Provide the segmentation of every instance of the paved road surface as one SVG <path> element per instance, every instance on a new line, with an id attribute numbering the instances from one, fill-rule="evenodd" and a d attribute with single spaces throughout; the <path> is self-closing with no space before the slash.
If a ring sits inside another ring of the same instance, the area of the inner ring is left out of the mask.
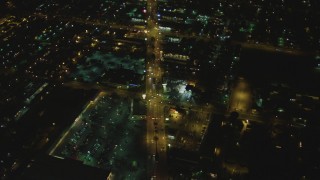
<path id="1" fill-rule="evenodd" d="M 157 21 L 157 0 L 147 0 L 147 12 L 148 18 L 146 35 L 147 33 L 147 53 L 146 78 L 147 112 L 147 148 L 148 156 L 152 157 L 148 164 L 148 177 L 154 177 L 154 179 L 168 179 L 167 174 L 167 169 L 166 162 L 167 158 L 166 153 L 166 147 L 167 145 L 165 136 L 164 125 L 164 106 L 160 103 L 162 99 L 160 95 L 162 92 L 161 86 L 156 85 L 162 82 L 162 77 L 163 71 L 160 65 L 160 56 L 161 46 L 160 42 L 161 38 Z"/>

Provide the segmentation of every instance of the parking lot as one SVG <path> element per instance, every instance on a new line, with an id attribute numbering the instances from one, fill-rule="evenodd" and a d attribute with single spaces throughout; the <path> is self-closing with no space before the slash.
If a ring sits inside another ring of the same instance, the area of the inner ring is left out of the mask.
<path id="1" fill-rule="evenodd" d="M 185 109 L 177 109 L 166 107 L 165 110 L 167 139 L 168 139 L 169 148 L 181 148 L 186 149 L 192 151 L 197 151 L 199 148 L 203 138 L 206 133 L 208 125 L 210 121 L 210 113 L 202 111 Z"/>
<path id="2" fill-rule="evenodd" d="M 110 170 L 118 177 L 133 177 L 135 180 L 144 175 L 144 156 L 139 147 L 139 140 L 143 135 L 143 121 L 139 120 L 133 120 L 132 116 L 130 116 L 131 107 L 131 100 L 112 96 L 107 96 L 103 91 L 92 101 L 90 101 L 84 111 L 80 114 L 71 127 L 52 150 L 50 154 L 57 157 L 66 158 L 70 158 L 81 161 L 87 165 L 109 170 Z"/>
<path id="3" fill-rule="evenodd" d="M 144 73 L 144 66 L 145 68 L 144 58 L 136 59 L 129 56 L 116 56 L 115 54 L 109 53 L 106 54 L 99 51 L 97 51 L 87 56 L 83 63 L 78 63 L 75 72 L 70 75 L 75 80 L 82 80 L 85 82 L 94 82 L 103 80 L 112 81 L 117 81 L 111 79 L 111 76 L 106 76 L 106 72 L 118 69 L 124 69 L 129 71 L 131 77 L 136 76 L 142 76 Z M 134 80 L 134 77 L 129 80 Z"/>

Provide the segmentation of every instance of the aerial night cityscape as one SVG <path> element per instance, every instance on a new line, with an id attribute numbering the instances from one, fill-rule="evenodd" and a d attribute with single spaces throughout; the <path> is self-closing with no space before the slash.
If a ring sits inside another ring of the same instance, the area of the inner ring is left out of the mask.
<path id="1" fill-rule="evenodd" d="M 24 0 L 0 0 L 0 180 L 211 180 L 320 180 L 320 0 Z"/>

